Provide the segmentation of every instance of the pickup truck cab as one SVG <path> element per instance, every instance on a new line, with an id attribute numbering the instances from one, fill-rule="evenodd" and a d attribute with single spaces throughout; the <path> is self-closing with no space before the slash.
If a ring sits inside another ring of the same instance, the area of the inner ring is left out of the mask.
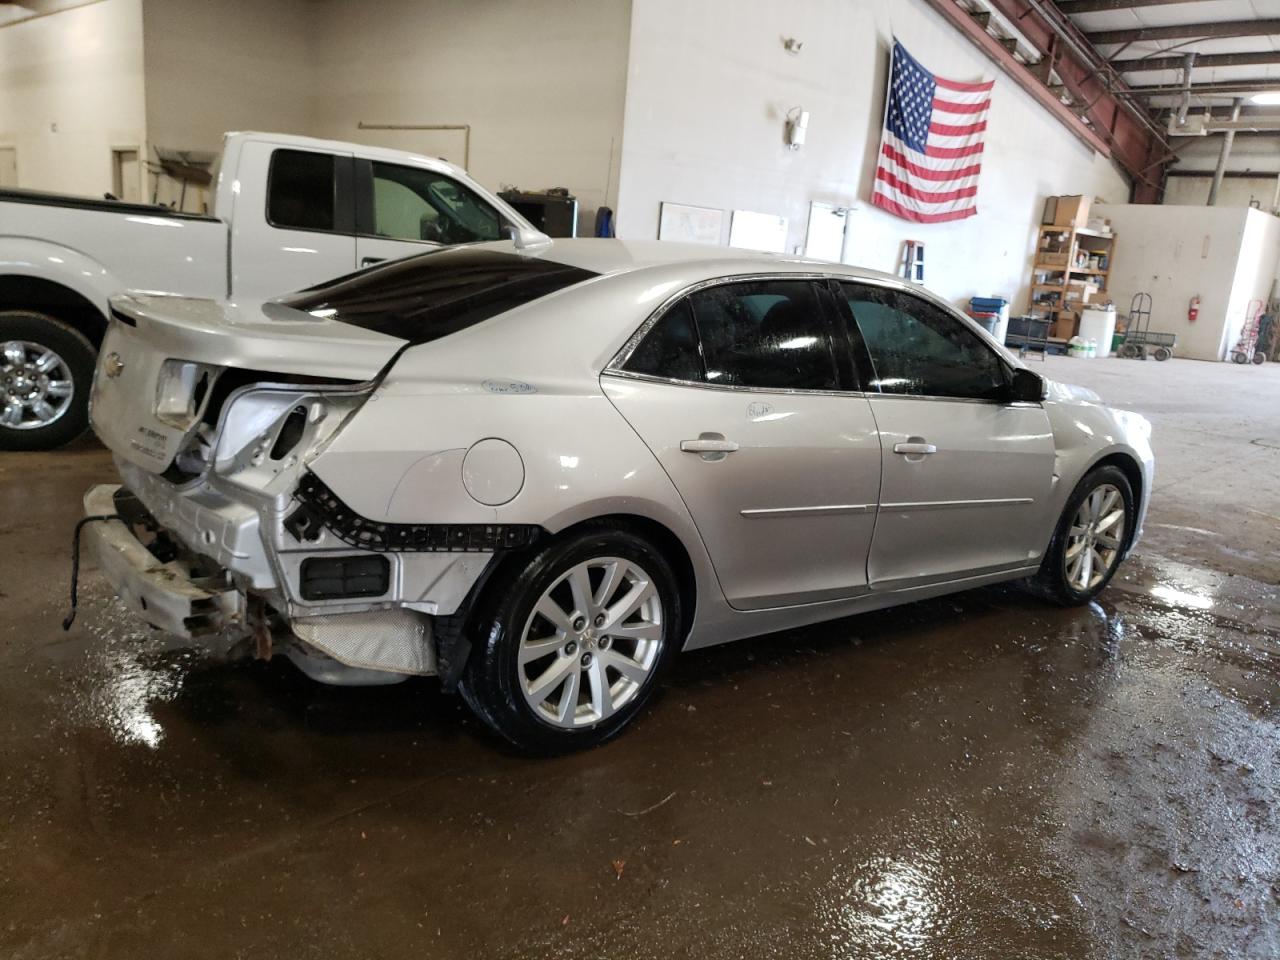
<path id="1" fill-rule="evenodd" d="M 107 326 L 110 296 L 126 291 L 217 299 L 260 300 L 301 289 L 371 265 L 444 245 L 541 236 L 515 210 L 452 165 L 440 159 L 347 143 L 268 133 L 227 133 L 216 176 L 213 215 L 185 213 L 163 207 L 19 190 L 0 190 L 0 449 L 50 449 L 72 440 L 87 428 L 89 395 L 97 351 Z"/>

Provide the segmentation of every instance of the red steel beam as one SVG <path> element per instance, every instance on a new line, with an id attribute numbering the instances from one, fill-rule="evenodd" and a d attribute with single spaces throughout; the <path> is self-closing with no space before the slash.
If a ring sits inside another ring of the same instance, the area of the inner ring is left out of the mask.
<path id="1" fill-rule="evenodd" d="M 927 0 L 939 12 L 1081 140 L 1105 156 L 1112 157 L 1134 178 L 1133 202 L 1159 202 L 1166 149 L 1157 134 L 1138 117 L 1106 86 L 1097 68 L 1073 52 L 1028 0 L 990 0 L 991 6 L 1008 18 L 1043 57 L 1052 58 L 1053 66 L 1073 100 L 1085 105 L 1084 112 L 1093 126 L 1084 123 L 1073 108 L 1067 107 L 1026 65 L 1021 63 L 954 0 Z"/>
<path id="2" fill-rule="evenodd" d="M 977 46 L 1007 74 L 1036 99 L 1070 131 L 1095 150 L 1108 157 L 1112 154 L 1109 144 L 1086 124 L 1036 77 L 1027 66 L 1019 61 L 969 13 L 960 7 L 955 0 L 927 0 L 931 5 Z"/>

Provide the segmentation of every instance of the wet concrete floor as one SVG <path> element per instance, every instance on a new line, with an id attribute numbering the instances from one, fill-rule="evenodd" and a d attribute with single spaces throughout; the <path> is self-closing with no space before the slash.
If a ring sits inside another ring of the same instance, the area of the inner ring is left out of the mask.
<path id="1" fill-rule="evenodd" d="M 1161 470 L 1145 542 L 1098 604 L 1082 610 L 1051 609 L 1009 588 L 989 589 L 687 655 L 648 714 L 612 746 L 561 760 L 523 761 L 498 748 L 456 702 L 425 681 L 376 690 L 325 689 L 302 678 L 287 662 L 213 665 L 189 651 L 168 651 L 116 609 L 91 570 L 77 627 L 62 633 L 69 535 L 84 487 L 111 476 L 107 456 L 91 442 L 47 455 L 0 456 L 0 957 L 791 957 L 1274 957 L 1280 954 L 1280 564 L 1280 371 L 1198 363 L 1058 360 L 1045 365 L 1049 375 L 1097 385 L 1109 398 L 1152 415 Z"/>

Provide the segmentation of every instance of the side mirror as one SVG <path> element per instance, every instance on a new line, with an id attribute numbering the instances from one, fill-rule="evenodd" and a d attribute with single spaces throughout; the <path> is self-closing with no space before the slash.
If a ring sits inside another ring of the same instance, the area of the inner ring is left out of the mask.
<path id="1" fill-rule="evenodd" d="M 1029 402 L 1038 403 L 1044 400 L 1046 389 L 1045 380 L 1039 375 L 1025 368 L 1013 368 L 1012 375 L 1007 388 L 1007 402 Z"/>

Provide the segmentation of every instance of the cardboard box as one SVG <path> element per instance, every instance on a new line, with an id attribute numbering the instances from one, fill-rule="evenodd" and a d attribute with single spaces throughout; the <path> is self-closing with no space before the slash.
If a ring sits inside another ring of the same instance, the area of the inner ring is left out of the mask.
<path id="1" fill-rule="evenodd" d="M 1040 250 L 1037 254 L 1036 260 L 1037 264 L 1045 266 L 1066 266 L 1070 255 L 1068 251 L 1055 252 Z"/>
<path id="2" fill-rule="evenodd" d="M 1058 316 L 1050 329 L 1049 336 L 1055 339 L 1069 340 L 1076 335 L 1078 328 L 1078 319 L 1074 314 L 1064 313 Z"/>
<path id="3" fill-rule="evenodd" d="M 1052 199 L 1056 200 L 1054 211 L 1053 225 L 1068 227 L 1086 227 L 1088 223 L 1091 200 L 1086 196 L 1060 196 Z"/>

